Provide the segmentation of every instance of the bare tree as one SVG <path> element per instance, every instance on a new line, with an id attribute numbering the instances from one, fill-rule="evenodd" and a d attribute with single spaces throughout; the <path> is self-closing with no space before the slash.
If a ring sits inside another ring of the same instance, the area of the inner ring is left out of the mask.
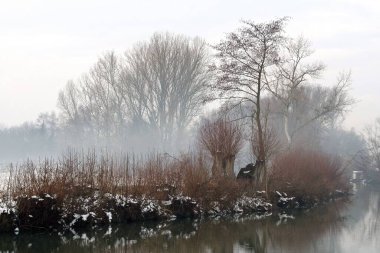
<path id="1" fill-rule="evenodd" d="M 337 82 L 333 87 L 325 88 L 318 86 L 313 86 L 312 82 L 320 77 L 325 67 L 321 62 L 308 63 L 309 59 L 313 52 L 310 48 L 310 43 L 301 37 L 296 40 L 289 39 L 284 45 L 280 60 L 269 75 L 265 75 L 268 88 L 280 104 L 280 113 L 283 118 L 283 129 L 289 148 L 292 143 L 294 136 L 301 130 L 312 123 L 318 121 L 322 124 L 337 118 L 345 112 L 354 101 L 349 97 L 348 92 L 351 82 L 350 73 L 344 73 L 339 76 Z"/>
<path id="2" fill-rule="evenodd" d="M 197 114 L 204 98 L 208 80 L 209 80 L 207 68 L 208 64 L 208 56 L 204 41 L 197 38 L 190 39 L 183 36 L 166 33 L 164 34 L 154 34 L 149 42 L 137 44 L 132 50 L 126 53 L 126 62 L 122 76 L 123 86 L 125 91 L 127 103 L 134 121 L 146 123 L 153 130 L 157 131 L 163 144 L 171 144 L 173 133 L 177 133 L 180 136 Z"/>
<path id="3" fill-rule="evenodd" d="M 80 92 L 73 81 L 69 81 L 66 85 L 64 89 L 59 93 L 58 100 L 58 107 L 60 110 L 61 116 L 65 122 L 72 123 L 77 122 L 80 116 L 80 108 L 82 101 L 81 95 Z"/>
<path id="4" fill-rule="evenodd" d="M 258 175 L 256 177 L 259 181 L 263 181 L 266 176 L 266 168 L 265 164 L 266 154 L 266 148 L 264 132 L 264 128 L 261 109 L 261 100 L 266 88 L 265 77 L 265 73 L 277 63 L 280 46 L 284 41 L 283 30 L 286 21 L 286 17 L 266 23 L 255 23 L 251 21 L 243 21 L 243 26 L 236 32 L 229 33 L 225 39 L 213 47 L 217 52 L 217 56 L 218 60 L 212 68 L 216 74 L 216 81 L 213 87 L 219 94 L 218 98 L 232 101 L 237 105 L 244 103 L 251 105 L 251 112 L 248 116 L 251 120 L 251 126 L 252 134 L 256 136 L 255 141 L 257 141 L 257 152 L 256 157 L 262 164 L 257 171 Z"/>
<path id="5" fill-rule="evenodd" d="M 267 97 L 261 101 L 262 113 L 263 135 L 264 140 L 265 158 L 266 161 L 270 159 L 274 154 L 278 153 L 281 149 L 281 144 L 277 135 L 277 131 L 273 126 L 270 118 L 272 115 L 271 100 Z M 257 157 L 259 151 L 258 132 L 256 131 L 251 135 L 249 139 L 252 153 Z M 256 164 L 260 165 L 260 160 Z"/>
<path id="6" fill-rule="evenodd" d="M 206 94 L 208 78 L 208 56 L 205 43 L 198 38 L 192 39 L 183 36 L 167 34 L 155 34 L 149 42 L 139 43 L 122 58 L 117 56 L 114 52 L 105 53 L 90 70 L 77 82 L 69 82 L 64 91 L 60 93 L 58 101 L 62 116 L 69 125 L 78 122 L 87 127 L 88 131 L 110 144 L 118 141 L 125 140 L 124 136 L 133 129 L 140 129 L 151 130 L 150 134 L 159 136 L 162 147 L 168 147 L 168 144 L 172 144 L 173 137 L 177 134 L 178 139 L 182 139 L 184 131 L 198 113 Z"/>
<path id="7" fill-rule="evenodd" d="M 64 90 L 60 92 L 58 100 L 58 105 L 61 110 L 62 116 L 69 122 L 81 120 L 82 125 L 85 122 L 91 126 L 91 128 L 96 129 L 99 136 L 110 137 L 112 134 L 119 133 L 120 129 L 124 124 L 126 119 L 126 111 L 124 99 L 120 84 L 120 65 L 118 57 L 112 52 L 108 52 L 98 59 L 97 63 L 90 69 L 89 73 L 86 74 L 76 83 L 70 80 Z"/>
<path id="8" fill-rule="evenodd" d="M 98 135 L 104 137 L 108 138 L 114 135 L 119 136 L 126 119 L 126 107 L 120 81 L 120 61 L 114 52 L 108 52 L 98 59 L 98 62 L 90 70 L 88 74 L 84 75 L 80 82 L 81 90 L 84 102 L 84 109 L 86 118 L 97 131 Z"/>
<path id="9" fill-rule="evenodd" d="M 109 144 L 114 144 L 116 141 L 123 142 L 123 136 L 127 118 L 127 114 L 125 96 L 122 89 L 120 79 L 120 60 L 114 52 L 107 52 L 99 58 L 95 65 L 85 74 L 77 82 L 69 81 L 63 91 L 60 92 L 58 99 L 58 106 L 60 110 L 60 115 L 64 122 L 64 124 L 70 132 L 75 142 L 79 139 L 86 138 L 87 141 L 94 141 L 99 144 L 99 141 Z"/>
<path id="10" fill-rule="evenodd" d="M 370 158 L 372 163 L 374 167 L 379 168 L 380 168 L 380 118 L 378 118 L 375 122 L 373 126 L 370 126 L 365 129 L 365 137 Z"/>
<path id="11" fill-rule="evenodd" d="M 236 156 L 242 147 L 243 142 L 243 135 L 241 127 L 237 123 L 232 123 L 225 119 L 218 119 L 214 121 L 206 120 L 202 127 L 201 127 L 199 131 L 198 140 L 201 146 L 209 152 L 213 159 L 212 172 L 212 176 L 219 176 L 234 177 L 234 164 Z"/>

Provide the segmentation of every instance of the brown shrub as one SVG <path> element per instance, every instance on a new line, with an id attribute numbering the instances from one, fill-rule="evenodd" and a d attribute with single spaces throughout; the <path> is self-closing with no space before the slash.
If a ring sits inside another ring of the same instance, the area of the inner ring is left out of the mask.
<path id="1" fill-rule="evenodd" d="M 296 197 L 315 197 L 321 199 L 338 189 L 343 190 L 347 190 L 348 186 L 346 178 L 344 177 L 342 164 L 337 157 L 332 157 L 324 153 L 317 151 L 308 151 L 297 149 L 289 151 L 275 158 L 271 167 L 269 179 L 269 185 L 270 189 L 285 192 Z"/>
<path id="2" fill-rule="evenodd" d="M 180 165 L 183 175 L 182 184 L 182 188 L 183 194 L 191 197 L 197 199 L 201 198 L 203 195 L 208 182 L 210 181 L 211 176 L 204 161 L 203 156 L 199 155 L 198 157 L 183 159 Z"/>
<path id="3" fill-rule="evenodd" d="M 30 196 L 45 193 L 55 194 L 58 198 L 63 198 L 67 196 L 82 196 L 93 193 L 93 191 L 98 190 L 102 192 L 118 193 L 122 191 L 127 191 L 129 175 L 130 162 L 125 157 L 117 159 L 106 154 L 103 154 L 98 157 L 94 152 L 82 153 L 70 150 L 57 160 L 51 159 L 45 159 L 37 162 L 29 160 L 15 166 L 11 166 L 10 175 L 8 182 L 8 195 L 13 196 L 17 196 L 26 195 Z"/>
<path id="4" fill-rule="evenodd" d="M 8 188 L 8 195 L 14 198 L 22 195 L 31 196 L 47 193 L 56 196 L 60 203 L 74 200 L 78 198 L 92 196 L 97 190 L 101 195 L 106 193 L 128 195 L 139 197 L 146 197 L 159 200 L 166 200 L 171 196 L 182 195 L 191 197 L 206 208 L 214 201 L 218 201 L 222 207 L 228 207 L 246 191 L 245 185 L 232 178 L 227 178 L 223 176 L 212 177 L 202 154 L 194 155 L 183 155 L 177 158 L 165 155 L 153 154 L 147 157 L 137 159 L 133 156 L 112 156 L 108 154 L 95 154 L 95 152 L 82 153 L 73 151 L 69 151 L 57 160 L 47 159 L 37 162 L 29 160 L 12 168 Z"/>
<path id="5" fill-rule="evenodd" d="M 231 178 L 235 178 L 234 169 L 234 164 L 236 156 L 242 148 L 243 144 L 243 132 L 241 126 L 237 124 L 231 122 L 226 119 L 218 119 L 214 121 L 206 120 L 199 130 L 198 141 L 201 147 L 206 150 L 211 156 L 213 160 L 212 171 L 213 176 L 226 176 Z"/>

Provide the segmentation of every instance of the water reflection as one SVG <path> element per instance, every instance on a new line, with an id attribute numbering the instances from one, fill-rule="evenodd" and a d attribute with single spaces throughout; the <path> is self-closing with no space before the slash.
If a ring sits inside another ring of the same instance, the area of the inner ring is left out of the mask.
<path id="1" fill-rule="evenodd" d="M 380 186 L 365 187 L 365 188 L 362 187 L 357 193 L 350 207 L 345 214 L 350 222 L 347 222 L 345 229 L 339 238 L 340 242 L 341 252 L 361 252 L 376 253 L 380 251 Z"/>
<path id="2" fill-rule="evenodd" d="M 263 216 L 238 217 L 226 219 L 200 220 L 186 220 L 178 222 L 129 224 L 92 231 L 68 231 L 61 235 L 56 232 L 51 234 L 41 233 L 37 234 L 5 235 L 0 235 L 0 252 L 152 252 L 243 252 L 265 253 L 273 252 L 380 252 L 380 220 L 380 189 L 366 187 L 358 189 L 357 193 L 349 203 L 340 202 L 331 204 L 302 214 Z"/>

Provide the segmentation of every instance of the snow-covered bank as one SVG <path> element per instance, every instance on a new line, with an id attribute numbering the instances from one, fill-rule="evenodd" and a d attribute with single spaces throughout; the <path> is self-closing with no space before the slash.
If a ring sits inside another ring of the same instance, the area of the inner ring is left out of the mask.
<path id="1" fill-rule="evenodd" d="M 156 200 L 143 197 L 137 198 L 129 196 L 107 194 L 101 194 L 96 190 L 90 196 L 65 199 L 60 199 L 55 196 L 45 194 L 30 196 L 20 196 L 15 201 L 7 202 L 0 200 L 0 232 L 12 232 L 16 233 L 27 230 L 54 229 L 69 230 L 88 229 L 120 223 L 127 223 L 139 221 L 151 221 L 170 220 L 181 218 L 222 217 L 222 216 L 256 214 L 263 217 L 272 215 L 272 212 L 281 214 L 281 217 L 289 217 L 283 213 L 298 209 L 302 209 L 316 206 L 319 202 L 309 203 L 306 204 L 293 197 L 289 197 L 284 193 L 277 192 L 278 198 L 270 203 L 258 193 L 256 197 L 243 196 L 239 198 L 227 208 L 217 200 L 213 201 L 209 206 L 205 207 L 201 206 L 197 201 L 189 197 L 180 195 L 170 197 L 166 200 Z M 330 200 L 340 196 L 331 196 Z"/>
<path id="2" fill-rule="evenodd" d="M 101 195 L 95 191 L 93 195 L 86 197 L 80 197 L 73 199 L 69 199 L 61 200 L 48 194 L 43 194 L 36 196 L 22 196 L 9 203 L 4 202 L 0 202 L 0 232 L 17 232 L 25 230 L 48 229 L 56 228 L 63 229 L 71 229 L 92 228 L 111 224 L 140 221 L 155 220 L 170 220 L 180 218 L 195 218 L 213 216 L 221 216 L 233 214 L 268 213 L 271 211 L 272 205 L 259 197 L 256 198 L 243 196 L 236 201 L 231 208 L 226 209 L 216 201 L 207 209 L 202 207 L 192 198 L 180 195 L 171 197 L 167 200 L 162 201 L 144 198 L 136 198 L 128 196 L 105 194 Z"/>

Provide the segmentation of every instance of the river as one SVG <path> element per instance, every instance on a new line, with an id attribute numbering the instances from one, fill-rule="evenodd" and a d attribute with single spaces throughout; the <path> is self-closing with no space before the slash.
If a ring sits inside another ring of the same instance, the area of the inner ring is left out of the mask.
<path id="1" fill-rule="evenodd" d="M 370 186 L 355 186 L 356 193 L 350 201 L 340 201 L 305 212 L 289 215 L 274 215 L 267 217 L 257 215 L 204 220 L 185 220 L 155 223 L 138 223 L 121 225 L 90 231 L 68 231 L 62 234 L 58 232 L 25 233 L 17 235 L 0 235 L 0 252 L 136 252 L 207 252 L 244 253 L 248 252 L 263 253 L 275 252 L 282 253 L 299 252 L 374 253 L 380 252 L 380 187 Z"/>

